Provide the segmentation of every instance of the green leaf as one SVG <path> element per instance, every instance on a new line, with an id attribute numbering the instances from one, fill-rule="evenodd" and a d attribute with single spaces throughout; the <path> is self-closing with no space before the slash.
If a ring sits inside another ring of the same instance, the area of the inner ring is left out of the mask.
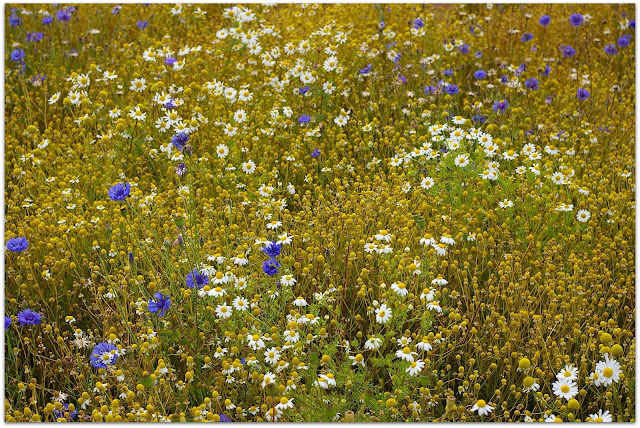
<path id="1" fill-rule="evenodd" d="M 152 389 L 154 386 L 154 382 L 152 378 L 148 376 L 147 377 L 143 377 L 140 381 L 141 384 L 147 389 Z"/>

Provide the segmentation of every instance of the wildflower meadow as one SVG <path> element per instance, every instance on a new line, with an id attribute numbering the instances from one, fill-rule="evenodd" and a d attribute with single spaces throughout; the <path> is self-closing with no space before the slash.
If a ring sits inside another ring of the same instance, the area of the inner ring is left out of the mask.
<path id="1" fill-rule="evenodd" d="M 389 422 L 631 422 L 635 420 L 635 6 L 631 4 L 359 4 L 5 4 L 4 265 L 4 416 L 6 421 Z"/>

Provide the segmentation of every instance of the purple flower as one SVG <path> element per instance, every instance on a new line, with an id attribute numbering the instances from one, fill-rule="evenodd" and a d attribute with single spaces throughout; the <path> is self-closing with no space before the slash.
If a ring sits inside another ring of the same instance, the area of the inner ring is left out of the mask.
<path id="1" fill-rule="evenodd" d="M 605 53 L 609 54 L 610 55 L 616 55 L 617 53 L 617 49 L 615 45 L 616 44 L 607 44 L 604 49 Z"/>
<path id="2" fill-rule="evenodd" d="M 312 158 L 316 158 L 320 156 L 320 150 L 316 148 L 317 149 L 315 149 L 311 152 L 311 156 Z"/>
<path id="3" fill-rule="evenodd" d="M 270 258 L 264 262 L 262 266 L 263 270 L 263 272 L 269 276 L 273 276 L 277 274 L 278 270 L 281 266 L 282 265 L 273 258 Z"/>
<path id="4" fill-rule="evenodd" d="M 137 23 L 138 28 L 141 28 L 139 29 L 144 30 L 148 25 L 148 20 L 146 21 L 138 20 Z"/>
<path id="5" fill-rule="evenodd" d="M 487 75 L 485 71 L 483 70 L 478 70 L 474 73 L 474 77 L 477 79 L 484 79 L 486 76 Z"/>
<path id="6" fill-rule="evenodd" d="M 53 18 L 49 16 L 45 16 L 42 20 L 42 24 L 47 25 L 53 22 Z"/>
<path id="7" fill-rule="evenodd" d="M 70 20 L 71 18 L 71 12 L 68 7 L 67 9 L 62 9 L 57 11 L 56 14 L 56 18 L 60 21 L 65 22 Z"/>
<path id="8" fill-rule="evenodd" d="M 539 21 L 540 25 L 545 26 L 547 26 L 550 22 L 550 17 L 547 15 L 542 15 Z"/>
<path id="9" fill-rule="evenodd" d="M 538 90 L 539 88 L 539 83 L 538 79 L 534 78 L 529 78 L 529 79 L 525 81 L 525 86 L 527 89 L 534 90 Z"/>
<path id="10" fill-rule="evenodd" d="M 43 316 L 39 313 L 34 311 L 28 308 L 18 313 L 17 318 L 21 326 L 28 325 L 39 325 L 42 321 L 41 317 Z"/>
<path id="11" fill-rule="evenodd" d="M 575 13 L 571 15 L 569 19 L 572 26 L 580 26 L 584 21 L 584 20 L 583 16 L 579 13 Z"/>
<path id="12" fill-rule="evenodd" d="M 5 320 L 4 327 L 5 325 L 5 330 L 8 329 L 12 322 L 12 319 L 8 316 L 5 315 Z"/>
<path id="13" fill-rule="evenodd" d="M 9 239 L 7 242 L 6 247 L 9 251 L 18 253 L 23 251 L 27 249 L 28 247 L 28 243 L 27 239 L 23 236 L 22 237 L 18 237 Z"/>
<path id="14" fill-rule="evenodd" d="M 309 86 L 306 86 L 299 88 L 299 94 L 302 95 L 306 94 L 310 89 L 310 87 Z"/>
<path id="15" fill-rule="evenodd" d="M 618 46 L 623 47 L 625 47 L 629 45 L 631 41 L 631 37 L 629 35 L 625 34 L 619 38 L 617 42 Z"/>
<path id="16" fill-rule="evenodd" d="M 574 56 L 576 52 L 571 46 L 567 45 L 563 50 L 563 56 L 566 58 L 570 58 Z"/>
<path id="17" fill-rule="evenodd" d="M 424 22 L 419 18 L 418 18 L 413 21 L 413 28 L 422 28 L 424 26 Z"/>
<path id="18" fill-rule="evenodd" d="M 384 21 L 381 21 L 378 23 L 378 27 L 380 30 L 384 30 L 386 25 Z"/>
<path id="19" fill-rule="evenodd" d="M 121 6 L 116 6 L 112 9 L 111 13 L 114 15 L 117 15 L 120 11 L 121 10 Z"/>
<path id="20" fill-rule="evenodd" d="M 152 313 L 158 313 L 159 316 L 164 316 L 166 311 L 170 308 L 172 302 L 168 296 L 163 294 L 159 292 L 155 292 L 154 296 L 156 300 L 148 300 L 148 310 Z"/>
<path id="21" fill-rule="evenodd" d="M 265 245 L 262 250 L 262 252 L 263 252 L 271 258 L 275 258 L 281 254 L 281 244 L 278 244 L 274 242 L 269 241 Z"/>
<path id="22" fill-rule="evenodd" d="M 442 71 L 442 74 L 446 76 L 452 76 L 453 74 L 453 70 L 451 69 L 446 69 Z"/>
<path id="23" fill-rule="evenodd" d="M 447 84 L 445 91 L 446 89 L 447 94 L 452 95 L 453 95 L 459 92 L 458 86 L 454 84 L 449 84 L 448 86 Z"/>
<path id="24" fill-rule="evenodd" d="M 218 415 L 220 418 L 219 422 L 232 422 L 232 421 L 228 416 L 223 413 L 218 413 Z"/>
<path id="25" fill-rule="evenodd" d="M 522 35 L 521 42 L 527 42 L 533 39 L 533 34 L 527 32 Z"/>
<path id="26" fill-rule="evenodd" d="M 493 105 L 493 109 L 495 112 L 502 113 L 509 107 L 509 102 L 503 99 L 499 101 L 495 101 Z"/>
<path id="27" fill-rule="evenodd" d="M 176 173 L 177 176 L 181 177 L 185 175 L 187 171 L 187 168 L 183 161 L 182 162 L 178 164 L 175 169 Z"/>
<path id="28" fill-rule="evenodd" d="M 25 56 L 26 55 L 24 51 L 24 50 L 17 48 L 11 52 L 10 57 L 12 61 L 17 62 L 21 61 Z"/>
<path id="29" fill-rule="evenodd" d="M 102 368 L 106 369 L 110 366 L 116 363 L 116 362 L 119 357 L 118 348 L 114 345 L 110 344 L 107 342 L 102 342 L 95 346 L 91 354 L 90 359 L 91 364 L 96 368 Z"/>
<path id="30" fill-rule="evenodd" d="M 203 273 L 200 273 L 198 269 L 196 268 L 186 276 L 186 284 L 188 288 L 195 288 L 199 289 L 203 287 L 209 283 L 209 277 Z"/>
<path id="31" fill-rule="evenodd" d="M 110 199 L 114 201 L 123 201 L 129 196 L 130 192 L 130 183 L 121 184 L 123 183 L 118 183 L 112 186 L 108 192 Z"/>
<path id="32" fill-rule="evenodd" d="M 485 122 L 485 118 L 482 116 L 477 114 L 472 117 L 472 119 L 473 121 L 480 124 Z"/>
<path id="33" fill-rule="evenodd" d="M 173 66 L 177 61 L 178 60 L 174 57 L 166 57 L 164 61 L 164 63 L 168 66 Z"/>
<path id="34" fill-rule="evenodd" d="M 581 88 L 577 90 L 577 95 L 578 99 L 582 101 L 587 100 L 590 96 L 590 94 L 588 90 L 583 88 Z"/>
<path id="35" fill-rule="evenodd" d="M 469 45 L 467 44 L 462 44 L 458 49 L 461 54 L 465 54 L 469 53 Z"/>
<path id="36" fill-rule="evenodd" d="M 301 125 L 310 123 L 311 119 L 310 115 L 304 114 L 298 118 L 299 125 L 300 123 Z"/>

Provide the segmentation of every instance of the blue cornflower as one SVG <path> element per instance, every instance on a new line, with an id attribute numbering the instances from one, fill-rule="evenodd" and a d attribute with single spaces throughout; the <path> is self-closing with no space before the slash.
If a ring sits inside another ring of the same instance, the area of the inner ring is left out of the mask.
<path id="1" fill-rule="evenodd" d="M 53 22 L 53 18 L 49 16 L 45 16 L 42 20 L 42 24 L 47 25 Z"/>
<path id="2" fill-rule="evenodd" d="M 111 13 L 114 15 L 117 15 L 120 11 L 121 10 L 121 6 L 116 6 L 112 9 Z"/>
<path id="3" fill-rule="evenodd" d="M 551 68 L 546 64 L 545 63 L 545 68 L 543 72 L 542 70 L 541 74 L 545 75 L 543 76 L 548 76 L 550 74 Z"/>
<path id="4" fill-rule="evenodd" d="M 493 109 L 495 112 L 502 113 L 509 107 L 509 102 L 503 99 L 499 101 L 495 101 L 493 105 Z"/>
<path id="5" fill-rule="evenodd" d="M 111 200 L 116 201 L 123 201 L 129 196 L 130 192 L 130 183 L 121 184 L 123 183 L 118 183 L 113 186 L 109 190 L 108 194 Z"/>
<path id="6" fill-rule="evenodd" d="M 378 24 L 378 26 L 380 30 L 384 30 L 386 26 L 385 22 L 384 21 L 380 21 Z"/>
<path id="7" fill-rule="evenodd" d="M 18 237 L 9 239 L 6 244 L 6 247 L 9 251 L 18 253 L 23 251 L 27 249 L 28 247 L 28 242 L 26 238 L 27 237 L 21 236 L 23 237 Z"/>
<path id="8" fill-rule="evenodd" d="M 485 118 L 481 115 L 475 114 L 472 118 L 473 121 L 480 124 L 485 122 Z"/>
<path id="9" fill-rule="evenodd" d="M 483 79 L 486 77 L 487 73 L 483 70 L 478 70 L 474 73 L 474 77 L 477 79 Z"/>
<path id="10" fill-rule="evenodd" d="M 453 74 L 453 70 L 451 69 L 446 69 L 442 71 L 442 74 L 446 76 L 452 76 Z"/>
<path id="11" fill-rule="evenodd" d="M 311 119 L 310 115 L 304 114 L 298 118 L 299 125 L 300 123 L 301 125 L 310 123 Z"/>
<path id="12" fill-rule="evenodd" d="M 17 319 L 21 326 L 28 325 L 39 325 L 42 320 L 42 315 L 39 313 L 32 310 L 28 308 L 27 309 L 20 311 L 17 316 Z"/>
<path id="13" fill-rule="evenodd" d="M 203 287 L 209 283 L 209 277 L 203 273 L 200 273 L 198 269 L 196 268 L 186 276 L 186 284 L 188 288 L 195 288 L 199 289 Z"/>
<path id="14" fill-rule="evenodd" d="M 547 26 L 550 22 L 550 17 L 547 15 L 542 15 L 539 21 L 540 25 L 545 26 Z"/>
<path id="15" fill-rule="evenodd" d="M 189 141 L 189 137 L 187 133 L 182 132 L 173 136 L 171 141 L 174 146 L 181 152 L 183 151 L 185 144 Z"/>
<path id="16" fill-rule="evenodd" d="M 625 47 L 629 45 L 631 41 L 631 37 L 629 35 L 625 34 L 619 38 L 617 42 L 618 46 L 623 47 Z"/>
<path id="17" fill-rule="evenodd" d="M 462 44 L 458 49 L 461 54 L 468 54 L 469 52 L 469 45 L 467 44 Z"/>
<path id="18" fill-rule="evenodd" d="M 173 66 L 177 61 L 178 60 L 174 57 L 166 57 L 164 61 L 164 63 L 168 66 Z"/>
<path id="19" fill-rule="evenodd" d="M 265 245 L 262 250 L 265 254 L 272 258 L 279 256 L 281 253 L 281 244 L 278 244 L 274 242 L 268 241 Z"/>
<path id="20" fill-rule="evenodd" d="M 22 21 L 21 18 L 13 14 L 12 14 L 9 19 L 9 20 L 11 27 L 19 27 L 22 25 Z"/>
<path id="21" fill-rule="evenodd" d="M 8 316 L 5 315 L 5 320 L 4 325 L 5 330 L 8 329 L 12 322 L 12 319 Z"/>
<path id="22" fill-rule="evenodd" d="M 371 64 L 367 64 L 367 66 L 360 70 L 360 74 L 369 74 L 371 72 L 372 68 Z"/>
<path id="23" fill-rule="evenodd" d="M 273 276 L 277 274 L 278 270 L 281 266 L 281 264 L 273 258 L 270 258 L 264 262 L 262 266 L 263 270 L 263 272 L 269 276 Z"/>
<path id="24" fill-rule="evenodd" d="M 422 28 L 424 26 L 424 22 L 419 18 L 418 18 L 413 21 L 413 28 Z"/>
<path id="25" fill-rule="evenodd" d="M 474 57 L 478 59 L 482 57 L 483 55 L 482 51 L 480 50 L 479 50 L 475 52 Z"/>
<path id="26" fill-rule="evenodd" d="M 170 308 L 172 302 L 168 296 L 163 294 L 159 292 L 155 292 L 154 296 L 156 300 L 149 299 L 148 304 L 148 310 L 152 313 L 158 313 L 159 316 L 164 316 L 166 311 Z"/>
<path id="27" fill-rule="evenodd" d="M 402 84 L 406 84 L 407 83 L 407 79 L 406 77 L 402 75 L 398 75 L 398 79 Z"/>
<path id="28" fill-rule="evenodd" d="M 576 52 L 571 46 L 567 45 L 563 50 L 563 56 L 566 58 L 570 58 L 574 56 Z"/>
<path id="29" fill-rule="evenodd" d="M 320 150 L 316 148 L 317 149 L 315 149 L 311 152 L 311 156 L 312 158 L 316 158 L 320 156 Z"/>
<path id="30" fill-rule="evenodd" d="M 531 90 L 535 90 L 539 89 L 539 83 L 538 79 L 534 78 L 530 78 L 525 81 L 525 86 L 526 88 Z"/>
<path id="31" fill-rule="evenodd" d="M 91 354 L 90 359 L 92 365 L 96 368 L 107 368 L 115 363 L 119 357 L 119 353 L 117 347 L 107 342 L 102 342 L 95 346 Z"/>
<path id="32" fill-rule="evenodd" d="M 148 20 L 146 21 L 138 20 L 137 23 L 138 28 L 141 28 L 139 29 L 144 30 L 148 25 Z"/>
<path id="33" fill-rule="evenodd" d="M 427 85 L 424 90 L 425 93 L 431 95 L 432 95 L 436 94 L 437 90 L 437 89 L 435 86 L 431 85 Z"/>
<path id="34" fill-rule="evenodd" d="M 616 55 L 617 53 L 617 49 L 615 45 L 616 44 L 607 44 L 604 49 L 605 53 L 609 54 L 610 55 Z"/>
<path id="35" fill-rule="evenodd" d="M 579 100 L 583 101 L 589 98 L 590 97 L 590 93 L 587 89 L 581 88 L 577 90 L 577 96 Z"/>
<path id="36" fill-rule="evenodd" d="M 527 42 L 533 39 L 533 34 L 527 32 L 522 35 L 521 42 Z"/>
<path id="37" fill-rule="evenodd" d="M 223 413 L 218 413 L 218 415 L 220 418 L 219 422 L 232 422 L 232 421 L 228 416 Z"/>
<path id="38" fill-rule="evenodd" d="M 63 405 L 63 409 L 59 410 L 54 410 L 54 415 L 56 419 L 63 418 L 65 413 L 68 412 L 69 408 L 69 404 L 68 403 L 64 403 Z M 69 419 L 72 420 L 77 416 L 78 412 L 79 411 L 75 410 L 69 414 Z"/>
<path id="39" fill-rule="evenodd" d="M 446 89 L 447 94 L 452 95 L 453 95 L 459 92 L 458 86 L 454 84 L 449 84 L 448 86 L 447 84 L 445 91 Z"/>
<path id="40" fill-rule="evenodd" d="M 584 21 L 584 20 L 583 16 L 579 13 L 575 13 L 571 15 L 569 19 L 572 26 L 580 26 Z"/>
<path id="41" fill-rule="evenodd" d="M 70 20 L 71 18 L 71 12 L 68 7 L 67 9 L 62 9 L 57 11 L 56 14 L 56 18 L 60 21 L 61 21 L 65 22 Z"/>
<path id="42" fill-rule="evenodd" d="M 40 32 L 36 32 L 32 33 L 28 32 L 27 33 L 26 41 L 31 42 L 38 42 L 44 38 L 44 33 Z"/>
<path id="43" fill-rule="evenodd" d="M 302 95 L 306 94 L 310 89 L 310 87 L 309 86 L 306 86 L 299 88 L 299 94 Z"/>
<path id="44" fill-rule="evenodd" d="M 17 62 L 21 61 L 25 56 L 26 55 L 24 50 L 17 48 L 13 50 L 10 55 L 11 60 Z"/>

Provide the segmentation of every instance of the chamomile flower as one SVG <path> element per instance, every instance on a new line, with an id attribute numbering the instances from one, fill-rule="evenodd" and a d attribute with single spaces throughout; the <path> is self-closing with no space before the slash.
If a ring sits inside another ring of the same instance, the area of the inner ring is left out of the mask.
<path id="1" fill-rule="evenodd" d="M 492 413 L 494 409 L 494 407 L 488 404 L 487 404 L 485 400 L 480 399 L 476 401 L 476 403 L 472 406 L 471 410 L 472 412 L 476 412 L 477 411 L 479 416 L 484 416 L 488 415 Z"/>

